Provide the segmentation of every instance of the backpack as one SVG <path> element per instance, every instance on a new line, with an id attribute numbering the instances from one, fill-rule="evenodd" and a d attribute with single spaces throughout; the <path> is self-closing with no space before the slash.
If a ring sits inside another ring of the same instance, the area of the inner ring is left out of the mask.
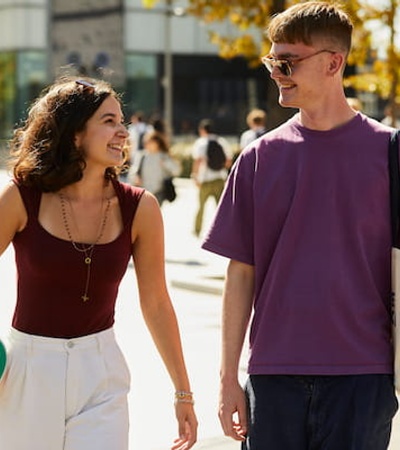
<path id="1" fill-rule="evenodd" d="M 146 133 L 146 130 L 143 131 L 138 134 L 137 150 L 143 150 L 144 148 L 144 137 Z"/>
<path id="2" fill-rule="evenodd" d="M 224 150 L 222 146 L 216 139 L 211 139 L 208 141 L 206 154 L 207 156 L 207 165 L 211 170 L 218 171 L 224 168 L 226 163 L 226 155 Z"/>
<path id="3" fill-rule="evenodd" d="M 168 177 L 164 179 L 163 184 L 163 195 L 164 199 L 170 202 L 173 202 L 176 198 L 177 195 L 174 183 L 173 184 L 173 179 L 172 177 Z"/>

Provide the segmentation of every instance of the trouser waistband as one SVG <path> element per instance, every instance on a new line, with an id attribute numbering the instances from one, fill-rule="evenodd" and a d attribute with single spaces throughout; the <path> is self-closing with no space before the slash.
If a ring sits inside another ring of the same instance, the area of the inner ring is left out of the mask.
<path id="1" fill-rule="evenodd" d="M 33 348 L 46 348 L 50 350 L 59 351 L 71 350 L 72 348 L 81 349 L 86 349 L 96 347 L 100 348 L 108 343 L 115 342 L 115 338 L 114 329 L 112 328 L 96 333 L 80 337 L 67 339 L 63 338 L 57 338 L 34 335 L 29 334 L 19 331 L 14 328 L 11 328 L 9 336 L 10 345 L 18 345 L 29 346 Z"/>

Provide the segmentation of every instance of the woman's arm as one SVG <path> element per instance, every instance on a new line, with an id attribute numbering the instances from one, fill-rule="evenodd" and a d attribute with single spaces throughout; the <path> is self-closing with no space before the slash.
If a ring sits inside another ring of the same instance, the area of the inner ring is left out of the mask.
<path id="1" fill-rule="evenodd" d="M 14 183 L 10 182 L 4 187 L 0 193 L 0 255 L 5 251 L 16 233 L 25 227 L 27 220 L 26 211 L 18 189 Z"/>
<path id="2" fill-rule="evenodd" d="M 182 167 L 180 163 L 174 158 L 167 154 L 162 160 L 163 166 L 165 170 L 169 176 L 175 177 L 179 176 L 182 170 Z"/>
<path id="3" fill-rule="evenodd" d="M 156 199 L 146 191 L 141 200 L 135 218 L 132 230 L 133 255 L 138 284 L 140 303 L 144 318 L 156 346 L 164 362 L 175 388 L 176 392 L 190 392 L 190 384 L 185 366 L 178 324 L 171 300 L 166 285 L 164 263 L 164 233 L 161 213 Z M 191 448 L 196 441 L 197 429 L 197 422 L 192 403 L 176 402 L 176 414 L 179 426 L 179 437 L 172 449 Z"/>

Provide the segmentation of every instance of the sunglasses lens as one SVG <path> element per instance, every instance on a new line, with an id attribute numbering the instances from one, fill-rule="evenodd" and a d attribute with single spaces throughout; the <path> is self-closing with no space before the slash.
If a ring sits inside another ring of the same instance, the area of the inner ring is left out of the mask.
<path id="1" fill-rule="evenodd" d="M 280 70 L 282 74 L 286 76 L 290 76 L 291 74 L 291 69 L 290 65 L 287 61 L 283 60 L 277 60 L 273 58 L 264 58 L 263 61 L 264 64 L 270 73 L 272 73 L 274 67 L 276 67 Z"/>
<path id="2" fill-rule="evenodd" d="M 278 63 L 277 65 L 279 69 L 282 73 L 283 75 L 288 76 L 291 74 L 291 71 L 289 63 L 286 61 L 279 61 L 279 65 Z"/>

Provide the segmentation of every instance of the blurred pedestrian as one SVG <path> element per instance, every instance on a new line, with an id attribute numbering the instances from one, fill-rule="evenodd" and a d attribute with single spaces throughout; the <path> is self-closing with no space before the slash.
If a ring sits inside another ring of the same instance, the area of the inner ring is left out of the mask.
<path id="1" fill-rule="evenodd" d="M 127 182 L 130 167 L 134 165 L 139 158 L 140 160 L 140 154 L 144 147 L 143 140 L 145 134 L 149 132 L 154 128 L 146 122 L 144 113 L 141 111 L 137 111 L 131 115 L 130 120 L 128 126 L 129 137 L 128 141 L 127 150 L 128 156 L 127 156 L 125 165 L 123 169 L 120 174 L 120 178 L 122 182 Z"/>
<path id="2" fill-rule="evenodd" d="M 130 145 L 131 155 L 135 154 L 135 152 L 140 151 L 144 149 L 144 143 L 143 139 L 145 134 L 153 130 L 153 126 L 146 122 L 144 114 L 142 111 L 137 111 L 130 116 L 130 122 L 128 126 Z"/>
<path id="3" fill-rule="evenodd" d="M 246 121 L 249 128 L 243 132 L 240 137 L 240 143 L 239 141 L 240 150 L 242 150 L 250 143 L 267 132 L 266 123 L 267 116 L 265 111 L 257 108 L 250 111 L 247 116 Z"/>
<path id="4" fill-rule="evenodd" d="M 126 271 L 129 261 L 133 258 L 141 306 L 144 318 L 175 387 L 175 406 L 179 437 L 171 449 L 191 448 L 196 440 L 197 423 L 193 407 L 193 399 L 183 357 L 177 321 L 165 282 L 162 216 L 156 200 L 149 192 L 118 182 L 117 177 L 119 168 L 124 162 L 128 133 L 123 123 L 120 98 L 107 82 L 91 79 L 65 78 L 48 87 L 30 109 L 26 123 L 17 130 L 11 144 L 11 164 L 13 179 L 0 193 L 0 255 L 12 241 L 15 250 L 18 279 L 17 299 L 8 346 L 8 364 L 0 385 L 0 448 L 10 450 L 128 450 L 128 412 L 127 397 L 130 386 L 130 373 L 115 338 L 113 328 L 115 307 L 119 285 Z"/>
<path id="5" fill-rule="evenodd" d="M 210 119 L 204 119 L 200 121 L 198 128 L 199 137 L 195 142 L 193 146 L 192 155 L 193 160 L 192 167 L 191 176 L 198 188 L 198 200 L 199 204 L 195 219 L 194 234 L 199 237 L 202 229 L 204 210 L 207 200 L 212 196 L 217 204 L 222 193 L 227 175 L 227 169 L 231 166 L 232 154 L 231 148 L 227 140 L 216 134 L 213 123 Z"/>
<path id="6" fill-rule="evenodd" d="M 169 131 L 165 122 L 162 117 L 158 114 L 152 114 L 149 120 L 149 124 L 152 128 L 155 131 L 162 135 L 168 144 L 169 146 L 169 141 L 168 134 L 169 136 Z"/>
<path id="7" fill-rule="evenodd" d="M 388 104 L 385 108 L 384 112 L 385 114 L 384 118 L 380 121 L 384 124 L 398 129 L 400 128 L 400 120 L 396 115 L 395 111 L 392 106 L 392 105 Z"/>
<path id="8" fill-rule="evenodd" d="M 362 103 L 357 97 L 347 97 L 347 101 L 349 105 L 353 110 L 357 111 L 361 111 L 363 110 Z"/>
<path id="9" fill-rule="evenodd" d="M 255 450 L 385 450 L 389 444 L 392 420 L 398 407 L 393 381 L 393 347 L 391 337 L 391 238 L 388 151 L 391 129 L 350 107 L 343 91 L 343 74 L 351 45 L 352 25 L 350 18 L 339 6 L 329 2 L 308 1 L 293 6 L 269 20 L 268 35 L 272 43 L 270 54 L 261 59 L 278 87 L 280 106 L 300 109 L 297 114 L 247 147 L 240 155 L 231 173 L 214 221 L 203 244 L 204 248 L 229 258 L 223 299 L 221 380 L 219 416 L 225 434 L 242 442 L 242 449 Z M 244 391 L 238 380 L 238 369 L 243 343 L 251 320 L 249 374 Z"/>
<path id="10" fill-rule="evenodd" d="M 166 188 L 166 180 L 169 180 L 179 175 L 181 171 L 181 167 L 178 161 L 170 156 L 168 146 L 165 137 L 158 132 L 153 131 L 144 136 L 144 150 L 136 165 L 132 167 L 132 173 L 129 178 L 132 184 L 137 186 L 141 186 L 154 195 L 157 199 L 160 205 L 167 199 L 165 188 Z"/>

